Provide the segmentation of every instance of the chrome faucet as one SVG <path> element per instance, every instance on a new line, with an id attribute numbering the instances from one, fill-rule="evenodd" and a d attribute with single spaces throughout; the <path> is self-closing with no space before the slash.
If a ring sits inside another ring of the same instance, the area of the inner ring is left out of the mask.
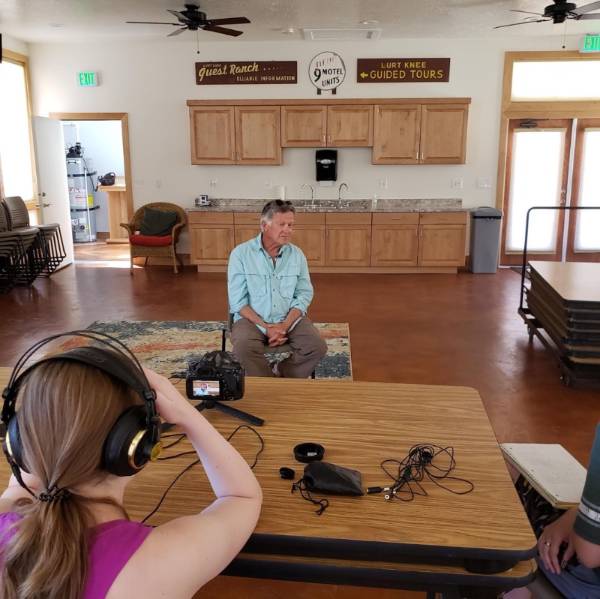
<path id="1" fill-rule="evenodd" d="M 348 190 L 348 186 L 347 183 L 343 182 L 339 185 L 338 190 L 338 200 L 341 200 L 342 187 L 343 187 L 347 190 Z"/>
<path id="2" fill-rule="evenodd" d="M 314 202 L 314 190 L 313 186 L 307 183 L 305 183 L 301 185 L 301 189 L 308 188 L 310 188 L 311 192 L 311 201 Z"/>

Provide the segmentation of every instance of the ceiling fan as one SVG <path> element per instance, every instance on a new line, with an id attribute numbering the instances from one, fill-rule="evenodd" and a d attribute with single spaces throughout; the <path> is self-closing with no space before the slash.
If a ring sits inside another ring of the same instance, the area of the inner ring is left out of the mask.
<path id="1" fill-rule="evenodd" d="M 156 24 L 176 26 L 180 28 L 167 35 L 167 37 L 178 35 L 187 30 L 196 31 L 200 29 L 207 31 L 211 31 L 231 36 L 239 36 L 244 32 L 228 28 L 222 27 L 220 25 L 240 24 L 251 23 L 246 17 L 238 17 L 215 19 L 208 19 L 206 13 L 199 10 L 199 6 L 195 4 L 185 4 L 185 9 L 180 11 L 168 9 L 166 10 L 177 19 L 178 23 L 134 21 L 127 21 L 127 23 L 140 24 Z"/>
<path id="2" fill-rule="evenodd" d="M 520 10 L 511 10 L 511 12 L 515 12 L 534 15 L 516 23 L 507 24 L 494 27 L 495 28 L 507 27 L 524 24 L 551 21 L 555 24 L 563 23 L 566 19 L 583 20 L 593 20 L 600 19 L 600 14 L 587 14 L 595 10 L 600 10 L 600 1 L 593 2 L 585 5 L 578 8 L 575 3 L 564 0 L 553 0 L 554 3 L 546 6 L 543 13 L 537 13 Z"/>

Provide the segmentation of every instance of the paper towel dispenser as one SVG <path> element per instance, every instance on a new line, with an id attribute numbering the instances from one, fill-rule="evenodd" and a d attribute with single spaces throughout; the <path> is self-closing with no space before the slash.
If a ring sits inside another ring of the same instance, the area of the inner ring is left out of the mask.
<path id="1" fill-rule="evenodd" d="M 327 149 L 321 149 L 316 151 L 316 181 L 337 181 L 337 150 Z"/>

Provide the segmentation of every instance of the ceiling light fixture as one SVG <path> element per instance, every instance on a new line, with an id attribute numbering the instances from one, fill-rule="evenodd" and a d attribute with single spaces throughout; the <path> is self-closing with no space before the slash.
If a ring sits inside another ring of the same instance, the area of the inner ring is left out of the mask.
<path id="1" fill-rule="evenodd" d="M 379 24 L 379 21 L 374 19 L 372 20 L 364 20 L 360 21 L 360 24 L 363 25 L 374 25 Z"/>
<path id="2" fill-rule="evenodd" d="M 291 35 L 296 33 L 296 28 L 292 27 L 287 27 L 289 28 L 282 29 L 281 32 L 283 34 Z"/>

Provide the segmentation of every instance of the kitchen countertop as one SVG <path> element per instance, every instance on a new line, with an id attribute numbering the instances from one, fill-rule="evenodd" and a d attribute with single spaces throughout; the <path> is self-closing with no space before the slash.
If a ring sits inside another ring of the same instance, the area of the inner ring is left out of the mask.
<path id="1" fill-rule="evenodd" d="M 361 213 L 376 212 L 455 212 L 464 211 L 461 199 L 449 198 L 447 199 L 386 199 L 318 200 L 291 200 L 297 212 L 357 212 Z M 246 212 L 253 213 L 260 212 L 268 200 L 256 199 L 215 199 L 211 199 L 211 205 L 198 207 L 186 208 L 187 212 Z"/>

